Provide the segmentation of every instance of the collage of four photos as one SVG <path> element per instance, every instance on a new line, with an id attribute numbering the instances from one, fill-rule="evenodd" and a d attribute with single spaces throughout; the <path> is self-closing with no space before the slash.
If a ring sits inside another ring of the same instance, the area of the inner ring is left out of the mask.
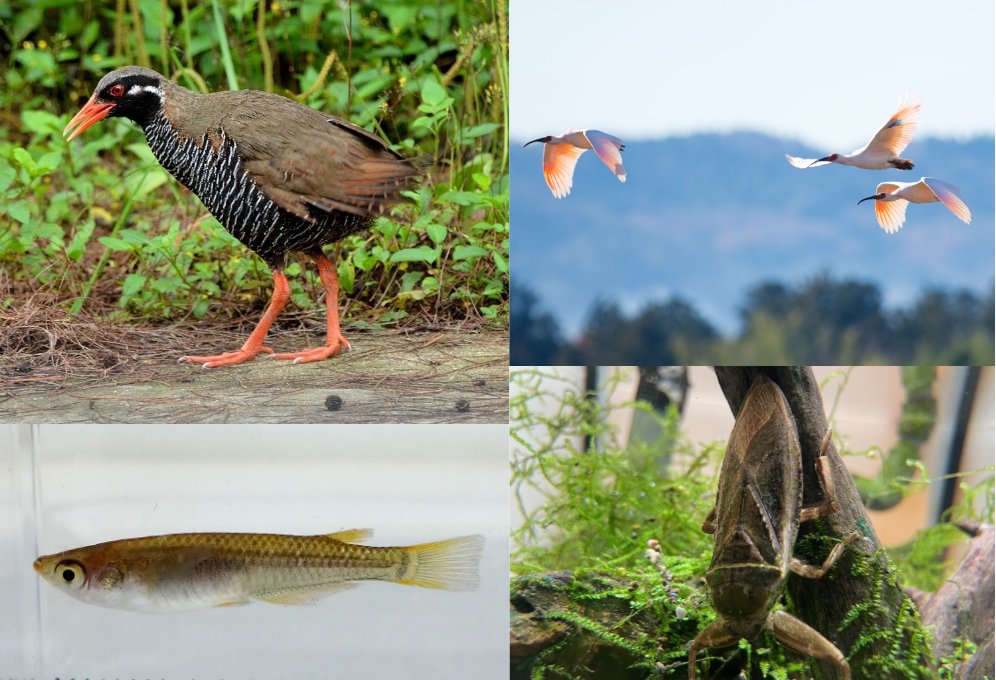
<path id="1" fill-rule="evenodd" d="M 0 581 L 8 597 L 0 633 L 0 679 L 412 678 L 417 679 L 991 679 L 996 677 L 996 430 L 996 8 L 979 0 L 945 8 L 915 0 L 896 6 L 846 1 L 825 6 L 774 0 L 709 7 L 673 2 L 390 0 L 14 0 L 0 7 Z"/>

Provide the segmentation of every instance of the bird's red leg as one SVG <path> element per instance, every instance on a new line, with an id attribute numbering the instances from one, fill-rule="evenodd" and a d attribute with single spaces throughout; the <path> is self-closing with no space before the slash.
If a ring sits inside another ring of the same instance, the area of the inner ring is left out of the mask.
<path id="1" fill-rule="evenodd" d="M 316 253 L 309 253 L 315 262 L 326 293 L 327 323 L 327 340 L 324 346 L 291 353 L 283 353 L 274 355 L 274 359 L 289 359 L 297 363 L 304 363 L 318 361 L 326 359 L 350 348 L 350 344 L 342 335 L 339 323 L 338 302 L 339 283 L 335 267 L 324 254 Z"/>
<path id="2" fill-rule="evenodd" d="M 185 356 L 180 359 L 181 362 L 201 364 L 204 369 L 237 364 L 253 360 L 260 353 L 273 354 L 273 350 L 262 344 L 272 324 L 286 304 L 290 296 L 290 290 L 288 280 L 282 270 L 274 269 L 272 273 L 274 284 L 274 289 L 269 302 L 258 324 L 240 349 L 235 351 L 212 356 Z"/>

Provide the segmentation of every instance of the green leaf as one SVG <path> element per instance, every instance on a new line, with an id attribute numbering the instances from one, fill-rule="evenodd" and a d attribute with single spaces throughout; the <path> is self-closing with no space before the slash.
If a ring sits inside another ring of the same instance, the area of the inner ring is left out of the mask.
<path id="1" fill-rule="evenodd" d="M 353 293 L 355 282 L 355 269 L 352 262 L 348 261 L 343 261 L 338 264 L 338 274 L 341 289 L 347 294 Z"/>
<path id="2" fill-rule="evenodd" d="M 379 261 L 383 263 L 387 263 L 391 257 L 389 251 L 383 247 L 379 245 L 374 245 L 371 249 L 371 255 Z"/>
<path id="3" fill-rule="evenodd" d="M 62 153 L 58 151 L 53 151 L 42 155 L 37 162 L 40 171 L 47 173 L 51 172 L 57 168 L 62 164 Z"/>
<path id="4" fill-rule="evenodd" d="M 394 33 L 399 34 L 407 29 L 414 24 L 418 12 L 418 8 L 414 6 L 404 5 L 393 6 L 385 3 L 380 7 L 380 11 L 385 15 L 388 20 L 389 26 Z"/>
<path id="5" fill-rule="evenodd" d="M 402 291 L 405 292 L 412 290 L 423 276 L 423 272 L 419 271 L 410 271 L 401 276 Z"/>
<path id="6" fill-rule="evenodd" d="M 19 166 L 24 168 L 33 178 L 36 174 L 37 170 L 37 165 L 31 155 L 25 148 L 18 147 L 13 150 L 13 156 L 15 161 Z"/>
<path id="7" fill-rule="evenodd" d="M 432 223 L 426 226 L 426 232 L 434 244 L 438 245 L 444 241 L 448 233 L 447 227 L 444 225 L 436 223 Z"/>
<path id="8" fill-rule="evenodd" d="M 422 101 L 434 107 L 441 105 L 448 96 L 445 89 L 441 84 L 434 79 L 426 79 L 422 86 L 421 95 Z"/>
<path id="9" fill-rule="evenodd" d="M 74 261 L 78 261 L 84 254 L 86 245 L 92 235 L 95 228 L 95 221 L 89 218 L 75 233 L 67 247 L 67 256 Z"/>
<path id="10" fill-rule="evenodd" d="M 451 201 L 459 205 L 466 206 L 476 205 L 482 202 L 484 198 L 480 193 L 465 191 L 449 191 L 440 196 L 439 201 Z"/>
<path id="11" fill-rule="evenodd" d="M 440 252 L 427 246 L 420 246 L 416 248 L 408 248 L 398 251 L 391 255 L 390 262 L 419 262 L 434 263 L 438 258 Z"/>
<path id="12" fill-rule="evenodd" d="M 175 293 L 185 287 L 184 281 L 179 276 L 169 276 L 171 277 L 158 278 L 153 281 L 151 285 L 154 290 L 167 295 Z"/>
<path id="13" fill-rule="evenodd" d="M 507 259 L 500 254 L 496 251 L 492 251 L 492 256 L 495 263 L 496 267 L 500 273 L 504 274 L 508 274 L 508 264 Z"/>
<path id="14" fill-rule="evenodd" d="M 210 300 L 205 297 L 200 297 L 195 300 L 191 307 L 191 311 L 195 318 L 202 319 L 208 311 L 210 304 Z"/>
<path id="15" fill-rule="evenodd" d="M 471 177 L 475 183 L 480 189 L 485 191 L 489 189 L 492 183 L 492 180 L 490 176 L 482 173 L 472 173 Z"/>
<path id="16" fill-rule="evenodd" d="M 129 229 L 122 229 L 118 235 L 122 241 L 123 241 L 134 246 L 142 247 L 150 243 L 148 236 L 143 232 L 133 229 L 127 228 Z"/>
<path id="17" fill-rule="evenodd" d="M 146 276 L 136 273 L 132 273 L 126 277 L 122 285 L 122 298 L 130 298 L 137 294 L 145 285 L 147 280 Z"/>
<path id="18" fill-rule="evenodd" d="M 110 251 L 132 251 L 135 247 L 131 244 L 119 238 L 110 236 L 99 237 L 98 241 Z"/>
<path id="19" fill-rule="evenodd" d="M 461 135 L 463 139 L 467 140 L 486 135 L 496 130 L 501 126 L 497 123 L 483 123 L 467 128 L 462 128 Z"/>
<path id="20" fill-rule="evenodd" d="M 46 111 L 21 111 L 21 120 L 25 129 L 35 134 L 55 136 L 61 135 L 61 130 L 65 125 L 60 117 Z"/>
<path id="21" fill-rule="evenodd" d="M 374 224 L 374 229 L 389 239 L 394 238 L 400 227 L 398 223 L 390 219 L 382 217 L 378 217 Z"/>
<path id="22" fill-rule="evenodd" d="M 456 260 L 466 260 L 486 256 L 489 252 L 487 249 L 480 246 L 469 246 L 459 245 L 454 248 L 453 259 Z"/>
<path id="23" fill-rule="evenodd" d="M 30 211 L 26 204 L 22 202 L 16 202 L 18 203 L 13 203 L 7 206 L 7 211 L 9 215 L 22 224 L 26 224 L 31 218 Z"/>
<path id="24" fill-rule="evenodd" d="M 144 173 L 140 172 L 130 175 L 126 178 L 124 183 L 125 191 L 133 194 L 137 197 L 145 195 L 156 189 L 168 181 L 169 177 L 166 171 L 158 166 L 154 168 L 150 168 Z"/>

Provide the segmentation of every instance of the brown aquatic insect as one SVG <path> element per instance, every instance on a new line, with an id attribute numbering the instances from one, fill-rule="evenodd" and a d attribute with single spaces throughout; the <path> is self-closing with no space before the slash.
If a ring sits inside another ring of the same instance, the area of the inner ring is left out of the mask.
<path id="1" fill-rule="evenodd" d="M 732 431 L 721 470 L 716 504 L 705 520 L 702 530 L 716 536 L 713 556 L 705 578 L 718 618 L 698 634 L 689 651 L 688 678 L 696 679 L 695 658 L 700 649 L 733 646 L 740 639 L 752 640 L 764 629 L 771 631 L 778 641 L 797 652 L 835 664 L 846 679 L 851 678 L 849 665 L 840 650 L 816 630 L 783 610 L 773 611 L 790 572 L 808 578 L 821 578 L 841 556 L 846 546 L 861 536 L 856 532 L 846 536 L 832 551 L 821 567 L 814 567 L 792 557 L 800 522 L 831 514 L 836 509 L 833 479 L 826 453 L 830 440 L 829 429 L 824 437 L 817 472 L 826 500 L 821 506 L 802 508 L 802 468 L 800 444 L 794 419 L 781 389 L 765 375 L 759 374 L 748 391 Z"/>

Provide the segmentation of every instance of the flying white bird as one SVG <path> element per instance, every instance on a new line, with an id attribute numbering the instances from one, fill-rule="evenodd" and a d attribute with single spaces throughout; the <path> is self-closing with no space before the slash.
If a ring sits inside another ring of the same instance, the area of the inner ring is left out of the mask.
<path id="1" fill-rule="evenodd" d="M 956 186 L 938 179 L 923 177 L 917 182 L 884 182 L 877 185 L 876 194 L 862 199 L 858 204 L 867 200 L 875 200 L 876 217 L 879 224 L 886 232 L 891 233 L 898 231 L 904 223 L 906 209 L 909 202 L 918 203 L 940 202 L 965 223 L 971 223 L 971 213 L 968 207 L 960 197 Z"/>
<path id="2" fill-rule="evenodd" d="M 546 182 L 556 198 L 563 198 L 570 193 L 574 169 L 579 156 L 589 149 L 593 149 L 598 157 L 615 173 L 621 183 L 626 181 L 626 174 L 622 164 L 621 151 L 625 146 L 620 139 L 597 130 L 570 130 L 559 136 L 546 136 L 527 142 L 524 146 L 537 142 L 544 142 L 543 171 Z"/>
<path id="3" fill-rule="evenodd" d="M 798 168 L 806 168 L 833 163 L 858 167 L 864 169 L 894 169 L 910 170 L 915 166 L 911 160 L 899 158 L 899 154 L 907 147 L 917 126 L 921 104 L 916 98 L 912 98 L 900 104 L 899 109 L 865 146 L 848 154 L 833 153 L 820 159 L 804 159 L 785 154 L 789 163 Z"/>

